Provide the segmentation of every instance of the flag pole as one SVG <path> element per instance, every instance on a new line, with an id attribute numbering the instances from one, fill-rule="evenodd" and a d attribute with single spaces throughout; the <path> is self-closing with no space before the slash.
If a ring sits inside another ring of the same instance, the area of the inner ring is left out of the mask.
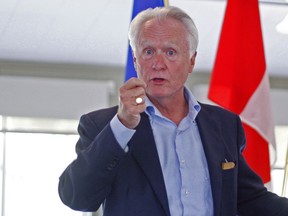
<path id="1" fill-rule="evenodd" d="M 164 5 L 167 6 L 169 5 L 169 1 L 168 0 L 164 0 Z"/>

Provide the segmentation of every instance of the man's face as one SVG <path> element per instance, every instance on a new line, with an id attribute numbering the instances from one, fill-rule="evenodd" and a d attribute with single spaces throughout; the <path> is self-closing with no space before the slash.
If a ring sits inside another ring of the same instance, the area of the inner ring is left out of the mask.
<path id="1" fill-rule="evenodd" d="M 144 81 L 147 85 L 146 92 L 150 97 L 157 99 L 171 97 L 176 97 L 183 93 L 183 87 L 189 75 L 192 71 L 194 66 L 196 54 L 190 57 L 188 41 L 187 40 L 187 31 L 182 23 L 169 17 L 168 19 L 160 21 L 156 19 L 151 20 L 143 24 L 142 28 L 139 33 L 139 40 L 136 46 L 136 50 L 134 54 L 134 62 L 138 77 Z"/>

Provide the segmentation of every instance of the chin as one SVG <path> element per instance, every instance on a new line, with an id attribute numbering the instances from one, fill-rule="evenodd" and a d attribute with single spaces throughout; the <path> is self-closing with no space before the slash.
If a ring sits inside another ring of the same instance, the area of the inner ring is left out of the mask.
<path id="1" fill-rule="evenodd" d="M 154 98 L 158 98 L 159 99 L 167 96 L 167 93 L 166 93 L 162 91 L 151 91 L 147 92 L 148 95 Z"/>

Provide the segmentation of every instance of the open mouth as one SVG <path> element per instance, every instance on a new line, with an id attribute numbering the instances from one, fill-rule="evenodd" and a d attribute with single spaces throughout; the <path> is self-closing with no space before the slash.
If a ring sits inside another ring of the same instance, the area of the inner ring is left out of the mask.
<path id="1" fill-rule="evenodd" d="M 152 81 L 157 82 L 162 82 L 166 79 L 162 78 L 153 78 Z"/>

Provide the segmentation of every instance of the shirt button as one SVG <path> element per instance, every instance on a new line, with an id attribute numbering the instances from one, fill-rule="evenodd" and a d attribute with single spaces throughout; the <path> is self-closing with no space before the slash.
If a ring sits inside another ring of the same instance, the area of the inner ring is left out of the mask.
<path id="1" fill-rule="evenodd" d="M 181 161 L 182 164 L 185 164 L 185 160 L 183 158 Z"/>
<path id="2" fill-rule="evenodd" d="M 187 196 L 191 193 L 190 192 L 186 190 L 185 192 L 185 196 Z"/>

